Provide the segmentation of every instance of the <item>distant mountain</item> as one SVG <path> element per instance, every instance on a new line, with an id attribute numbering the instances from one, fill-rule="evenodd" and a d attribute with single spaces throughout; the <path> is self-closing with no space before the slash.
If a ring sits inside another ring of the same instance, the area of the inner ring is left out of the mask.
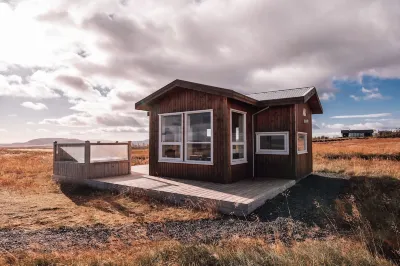
<path id="1" fill-rule="evenodd" d="M 59 138 L 39 138 L 37 139 L 33 139 L 26 142 L 15 143 L 7 144 L 0 144 L 0 147 L 50 147 L 52 146 L 54 141 L 56 141 L 59 143 L 81 143 L 85 141 L 79 139 Z M 144 146 L 149 144 L 149 140 L 145 140 L 137 141 L 132 141 L 132 145 L 135 146 Z M 101 142 L 113 142 L 115 141 L 105 140 L 101 140 Z M 92 140 L 92 142 L 97 142 L 97 140 Z"/>
<path id="2" fill-rule="evenodd" d="M 15 143 L 7 144 L 0 144 L 1 147 L 48 147 L 52 146 L 54 141 L 56 141 L 60 143 L 80 143 L 85 141 L 83 141 L 78 139 L 60 138 L 39 138 L 37 139 L 33 139 L 26 142 Z"/>
<path id="3" fill-rule="evenodd" d="M 137 141 L 132 141 L 132 146 L 144 146 L 149 145 L 149 139 L 145 139 L 147 140 Z"/>

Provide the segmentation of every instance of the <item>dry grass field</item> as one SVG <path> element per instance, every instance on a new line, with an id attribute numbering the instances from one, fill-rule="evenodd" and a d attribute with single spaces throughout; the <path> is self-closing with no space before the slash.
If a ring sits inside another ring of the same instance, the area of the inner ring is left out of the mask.
<path id="1" fill-rule="evenodd" d="M 314 171 L 319 172 L 330 172 L 344 174 L 352 176 L 362 176 L 379 177 L 386 176 L 400 179 L 400 139 L 396 138 L 388 139 L 370 138 L 372 139 L 356 139 L 337 142 L 313 143 Z"/>
<path id="2" fill-rule="evenodd" d="M 109 225 L 117 225 L 131 222 L 151 222 L 173 220 L 202 219 L 212 217 L 211 213 L 168 206 L 157 202 L 153 202 L 149 199 L 136 199 L 126 195 L 115 195 L 109 193 L 87 190 L 82 190 L 72 187 L 61 187 L 51 181 L 52 167 L 52 153 L 45 151 L 10 150 L 0 149 L 0 207 L 2 211 L 0 217 L 0 228 L 20 227 L 32 229 L 66 226 L 79 226 L 99 223 Z"/>
<path id="3" fill-rule="evenodd" d="M 217 241 L 190 242 L 168 237 L 168 231 L 163 238 L 154 237 L 149 230 L 155 224 L 182 223 L 176 233 L 183 232 L 190 221 L 211 221 L 221 219 L 228 219 L 227 223 L 234 225 L 235 217 L 221 217 L 210 211 L 193 210 L 161 203 L 135 195 L 120 195 L 83 188 L 61 186 L 51 180 L 52 154 L 46 151 L 8 150 L 0 148 L 0 265 L 229 265 L 393 265 L 400 254 L 400 161 L 396 159 L 400 149 L 400 139 L 370 139 L 314 144 L 314 171 L 334 174 L 333 179 L 342 174 L 350 176 L 343 180 L 346 184 L 345 193 L 334 199 L 332 209 L 323 209 L 316 200 L 316 206 L 325 218 L 331 233 L 323 238 L 313 238 L 297 241 L 296 231 L 289 222 L 285 227 L 289 228 L 291 239 L 283 241 L 279 229 L 274 229 L 270 238 L 246 237 L 235 236 Z M 148 150 L 132 150 L 133 164 L 148 164 Z M 311 223 L 307 231 L 320 230 L 317 225 Z M 26 245 L 21 245 L 19 240 L 29 238 Z M 256 217 L 251 224 L 260 222 Z M 2 245 L 10 242 L 14 247 Z"/>

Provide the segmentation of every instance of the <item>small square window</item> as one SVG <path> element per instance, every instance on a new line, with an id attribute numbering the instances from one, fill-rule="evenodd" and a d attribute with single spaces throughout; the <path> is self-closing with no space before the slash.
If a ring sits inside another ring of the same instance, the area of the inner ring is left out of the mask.
<path id="1" fill-rule="evenodd" d="M 308 152 L 307 149 L 307 133 L 299 132 L 298 131 L 297 140 L 297 148 L 298 154 L 304 154 Z"/>
<path id="2" fill-rule="evenodd" d="M 267 154 L 288 155 L 289 153 L 289 132 L 257 132 L 256 135 L 256 153 L 259 154 Z"/>

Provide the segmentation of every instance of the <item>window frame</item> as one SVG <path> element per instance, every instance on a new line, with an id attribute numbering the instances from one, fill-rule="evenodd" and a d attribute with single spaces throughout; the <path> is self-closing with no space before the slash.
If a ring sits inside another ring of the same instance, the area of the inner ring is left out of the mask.
<path id="1" fill-rule="evenodd" d="M 296 144 L 298 144 L 299 135 L 304 135 L 305 137 L 305 150 L 301 151 L 298 150 L 298 145 L 296 145 L 297 154 L 307 154 L 308 152 L 308 133 L 304 132 L 298 132 L 297 135 Z"/>
<path id="2" fill-rule="evenodd" d="M 248 163 L 247 156 L 247 133 L 246 120 L 247 112 L 242 111 L 230 108 L 230 125 L 229 129 L 230 133 L 230 145 L 231 161 L 230 159 L 231 165 L 233 165 L 247 163 Z M 233 141 L 232 126 L 232 116 L 233 112 L 241 114 L 244 116 L 243 123 L 244 123 L 243 130 L 243 137 L 244 135 L 243 141 Z M 233 159 L 233 146 L 235 145 L 244 145 L 244 158 L 237 159 Z"/>
<path id="3" fill-rule="evenodd" d="M 159 147 L 158 152 L 158 162 L 182 162 L 183 160 L 183 140 L 184 136 L 183 133 L 184 123 L 183 116 L 184 112 L 177 112 L 173 113 L 167 113 L 159 114 L 159 138 L 158 143 Z M 179 142 L 162 142 L 162 117 L 169 116 L 175 116 L 177 115 L 181 115 L 181 141 Z M 179 158 L 175 158 L 163 157 L 162 154 L 162 146 L 164 145 L 180 145 L 180 156 Z"/>
<path id="4" fill-rule="evenodd" d="M 284 131 L 280 132 L 256 132 L 256 154 L 263 154 L 282 155 L 288 155 L 290 154 L 289 131 Z M 263 136 L 278 136 L 282 135 L 285 136 L 284 137 L 284 145 L 285 149 L 283 150 L 261 149 L 260 146 L 260 137 Z"/>
<path id="5" fill-rule="evenodd" d="M 199 110 L 182 112 L 184 113 L 185 120 L 184 125 L 185 123 L 185 131 L 184 142 L 185 148 L 184 163 L 196 164 L 207 165 L 213 165 L 213 137 L 214 133 L 213 128 L 213 109 L 208 109 L 204 110 Z M 211 138 L 210 142 L 188 142 L 188 132 L 189 126 L 187 122 L 188 120 L 188 115 L 192 114 L 196 114 L 194 113 L 210 113 L 211 119 L 210 118 L 211 124 Z M 187 158 L 188 154 L 188 144 L 210 144 L 211 153 L 211 160 L 209 161 L 202 161 L 190 160 Z"/>

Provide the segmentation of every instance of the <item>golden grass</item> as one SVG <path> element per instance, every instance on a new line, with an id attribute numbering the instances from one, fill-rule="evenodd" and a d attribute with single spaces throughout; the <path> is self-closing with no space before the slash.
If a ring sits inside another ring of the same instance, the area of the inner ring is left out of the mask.
<path id="1" fill-rule="evenodd" d="M 302 242 L 294 242 L 288 246 L 281 243 L 268 243 L 258 239 L 232 239 L 213 244 L 184 244 L 174 241 L 136 241 L 128 245 L 112 241 L 104 249 L 68 250 L 56 252 L 45 252 L 33 249 L 20 253 L 16 252 L 10 253 L 0 251 L 0 264 L 35 265 L 393 265 L 375 254 L 390 254 L 394 251 L 400 253 L 400 234 L 398 229 L 400 213 L 399 179 L 400 171 L 399 161 L 373 159 L 365 160 L 357 158 L 345 159 L 327 159 L 326 154 L 397 154 L 400 149 L 399 139 L 368 139 L 326 143 L 313 143 L 314 171 L 344 173 L 354 176 L 350 181 L 352 196 L 335 200 L 334 216 L 330 221 L 338 228 L 343 225 L 353 228 L 355 235 L 350 238 L 333 237 L 325 241 L 309 240 Z M 79 226 L 100 223 L 107 225 L 116 225 L 134 222 L 143 222 L 198 219 L 212 217 L 210 213 L 168 206 L 160 203 L 124 195 L 115 195 L 103 192 L 75 193 L 67 192 L 51 181 L 51 153 L 36 151 L 20 151 L 0 150 L 0 185 L 2 189 L 0 193 L 0 227 L 17 227 L 31 229 L 65 226 Z M 148 163 L 148 150 L 132 150 L 133 164 Z M 361 178 L 356 176 L 368 176 L 381 178 Z M 389 246 L 388 253 L 381 249 Z"/>
<path id="2" fill-rule="evenodd" d="M 395 155 L 400 153 L 400 139 L 382 139 L 372 138 L 370 139 L 356 139 L 337 142 L 317 143 L 313 143 L 314 171 L 319 172 L 326 172 L 343 173 L 352 176 L 366 176 L 377 177 L 388 176 L 396 178 L 400 178 L 400 162 L 395 160 L 374 159 L 368 160 L 358 158 L 361 155 Z M 342 155 L 344 154 L 351 159 L 334 159 L 326 158 L 330 155 Z"/>
<path id="3" fill-rule="evenodd" d="M 149 164 L 149 150 L 147 149 L 132 149 L 131 164 L 134 165 L 138 165 Z"/>
<path id="4" fill-rule="evenodd" d="M 145 198 L 132 197 L 128 195 L 118 195 L 106 192 L 99 192 L 88 190 L 81 193 L 73 193 L 67 189 L 61 190 L 60 186 L 52 181 L 51 177 L 52 171 L 52 154 L 48 152 L 34 151 L 23 151 L 0 149 L 0 207 L 1 211 L 0 218 L 0 228 L 11 227 L 18 227 L 32 229 L 65 226 L 80 226 L 101 223 L 107 225 L 117 225 L 135 222 L 159 222 L 171 220 L 182 220 L 201 219 L 214 217 L 213 213 L 164 204 Z"/>
<path id="5" fill-rule="evenodd" d="M 308 241 L 295 243 L 290 247 L 277 243 L 270 244 L 258 239 L 230 239 L 214 244 L 189 244 L 185 245 L 175 241 L 137 243 L 131 247 L 108 247 L 103 250 L 94 250 L 42 253 L 35 252 L 5 255 L 0 259 L 0 263 L 9 263 L 23 265 L 141 265 L 145 266 L 162 265 L 236 265 L 240 266 L 245 265 L 394 265 L 388 261 L 377 256 L 372 255 L 365 246 L 352 240 L 338 239 L 333 239 L 329 241 Z"/>

